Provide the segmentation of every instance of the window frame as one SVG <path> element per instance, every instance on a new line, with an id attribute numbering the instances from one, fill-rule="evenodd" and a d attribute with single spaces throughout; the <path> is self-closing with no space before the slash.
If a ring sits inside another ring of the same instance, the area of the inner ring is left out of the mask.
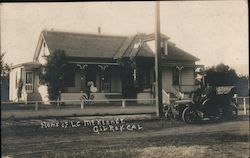
<path id="1" fill-rule="evenodd" d="M 32 71 L 25 71 L 25 89 L 27 93 L 32 93 L 34 89 L 34 72 Z M 27 79 L 27 74 L 28 74 L 31 73 L 31 83 L 29 82 L 28 84 Z"/>

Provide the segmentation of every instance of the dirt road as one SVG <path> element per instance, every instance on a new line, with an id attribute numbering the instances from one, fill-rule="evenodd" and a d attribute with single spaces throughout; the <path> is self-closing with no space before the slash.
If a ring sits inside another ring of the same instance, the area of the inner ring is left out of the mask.
<path id="1" fill-rule="evenodd" d="M 113 130 L 108 126 L 107 130 L 101 126 L 97 126 L 90 124 L 91 120 L 87 120 L 83 118 L 75 118 L 59 120 L 52 119 L 40 120 L 2 121 L 2 129 L 1 133 L 2 139 L 1 147 L 2 151 L 2 156 L 17 157 L 81 157 L 92 158 L 96 157 L 113 158 L 122 157 L 126 158 L 129 157 L 142 158 L 147 157 L 151 158 L 170 157 L 249 157 L 249 120 L 245 117 L 234 121 L 211 123 L 204 123 L 197 125 L 187 125 L 181 122 L 175 121 L 158 120 L 138 121 L 132 121 L 120 120 L 116 123 L 112 124 Z M 65 122 L 69 122 L 67 128 L 65 128 Z M 109 120 L 109 125 L 113 120 Z"/>

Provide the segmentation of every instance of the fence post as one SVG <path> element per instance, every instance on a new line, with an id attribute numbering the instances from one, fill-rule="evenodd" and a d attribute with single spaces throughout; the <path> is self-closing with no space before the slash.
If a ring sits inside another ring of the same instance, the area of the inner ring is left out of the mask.
<path id="1" fill-rule="evenodd" d="M 247 115 L 247 111 L 246 102 L 246 98 L 244 96 L 243 100 L 244 110 L 244 115 Z"/>
<path id="2" fill-rule="evenodd" d="M 61 91 L 59 91 L 59 93 L 57 101 L 57 106 L 59 109 L 61 98 Z"/>
<path id="3" fill-rule="evenodd" d="M 123 98 L 122 100 L 122 108 L 125 108 L 126 104 L 126 102 Z"/>
<path id="4" fill-rule="evenodd" d="M 82 98 L 81 103 L 81 109 L 84 109 L 84 100 Z"/>
<path id="5" fill-rule="evenodd" d="M 35 105 L 35 111 L 38 111 L 38 102 L 36 100 Z"/>
<path id="6" fill-rule="evenodd" d="M 57 106 L 59 109 L 60 102 L 58 97 L 57 102 Z"/>

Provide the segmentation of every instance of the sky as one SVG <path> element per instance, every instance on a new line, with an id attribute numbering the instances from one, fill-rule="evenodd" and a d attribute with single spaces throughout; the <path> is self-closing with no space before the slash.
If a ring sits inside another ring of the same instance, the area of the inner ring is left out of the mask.
<path id="1" fill-rule="evenodd" d="M 155 2 L 63 2 L 58 3 L 4 3 L 0 4 L 1 22 L 1 52 L 6 52 L 5 61 L 8 63 L 17 64 L 32 61 L 40 33 L 44 29 L 51 29 L 65 31 L 88 33 L 97 33 L 100 26 L 103 34 L 126 35 L 131 35 L 137 33 L 153 33 L 155 30 Z M 210 67 L 217 64 L 224 63 L 235 69 L 238 74 L 248 74 L 248 66 L 249 62 L 248 49 L 249 48 L 248 41 L 248 10 L 247 1 L 242 0 L 232 1 L 160 1 L 161 32 L 170 37 L 170 41 L 175 43 L 177 47 L 182 49 L 199 58 L 201 60 L 196 64 L 201 64 Z"/>

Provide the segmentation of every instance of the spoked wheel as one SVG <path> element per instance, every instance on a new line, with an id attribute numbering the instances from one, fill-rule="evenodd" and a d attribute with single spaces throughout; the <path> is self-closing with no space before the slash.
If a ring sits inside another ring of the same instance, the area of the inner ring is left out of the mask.
<path id="1" fill-rule="evenodd" d="M 170 108 L 168 108 L 165 113 L 165 117 L 168 121 L 169 120 L 173 118 L 173 116 L 172 112 Z"/>
<path id="2" fill-rule="evenodd" d="M 187 107 L 183 110 L 182 117 L 183 121 L 188 124 L 192 124 L 196 122 L 197 122 L 197 113 L 189 107 Z"/>
<path id="3" fill-rule="evenodd" d="M 225 111 L 224 114 L 224 119 L 229 119 L 230 120 L 235 119 L 239 116 L 238 115 L 237 103 L 232 102 L 231 104 L 230 102 L 230 107 L 227 108 L 223 111 Z"/>

